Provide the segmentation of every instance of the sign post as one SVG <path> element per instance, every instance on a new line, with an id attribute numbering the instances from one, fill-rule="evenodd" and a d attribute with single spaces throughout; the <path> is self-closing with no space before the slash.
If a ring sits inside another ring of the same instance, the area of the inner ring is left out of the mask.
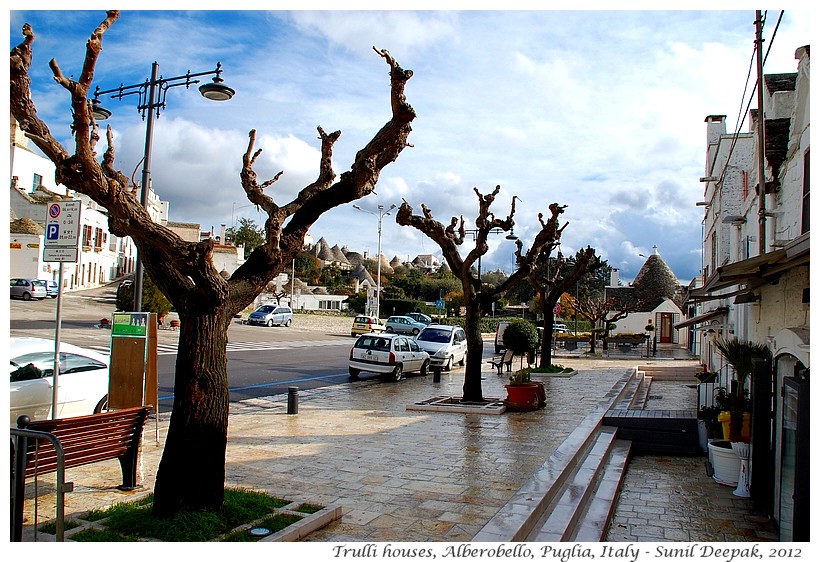
<path id="1" fill-rule="evenodd" d="M 61 329 L 61 319 L 63 284 L 63 262 L 76 263 L 78 260 L 78 249 L 80 226 L 81 200 L 50 202 L 47 207 L 46 228 L 46 233 L 43 258 L 45 262 L 59 262 L 58 289 L 56 309 L 55 344 L 53 371 L 52 408 L 52 419 L 57 418 L 58 410 L 59 368 Z"/>

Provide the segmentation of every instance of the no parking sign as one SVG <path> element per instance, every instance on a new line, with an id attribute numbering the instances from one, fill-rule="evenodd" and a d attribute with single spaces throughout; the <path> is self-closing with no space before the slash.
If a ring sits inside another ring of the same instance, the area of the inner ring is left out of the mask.
<path id="1" fill-rule="evenodd" d="M 80 228 L 81 201 L 57 201 L 49 203 L 47 209 L 46 231 L 44 247 L 44 262 L 77 262 Z"/>

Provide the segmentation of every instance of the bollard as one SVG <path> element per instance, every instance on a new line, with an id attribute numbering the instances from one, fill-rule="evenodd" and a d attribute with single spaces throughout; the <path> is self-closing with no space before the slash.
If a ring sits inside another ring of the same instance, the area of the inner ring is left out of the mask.
<path id="1" fill-rule="evenodd" d="M 298 414 L 298 387 L 288 387 L 288 395 L 287 410 L 287 414 Z"/>
<path id="2" fill-rule="evenodd" d="M 440 383 L 441 379 L 441 368 L 437 367 L 438 368 L 433 368 L 433 382 L 436 383 Z"/>

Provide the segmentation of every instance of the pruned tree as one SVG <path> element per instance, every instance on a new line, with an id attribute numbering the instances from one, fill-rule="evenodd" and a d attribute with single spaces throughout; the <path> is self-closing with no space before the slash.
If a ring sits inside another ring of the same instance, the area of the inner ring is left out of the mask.
<path id="1" fill-rule="evenodd" d="M 489 210 L 500 190 L 497 185 L 492 193 L 484 196 L 474 187 L 480 210 L 475 221 L 475 246 L 463 258 L 459 250 L 465 240 L 466 233 L 464 217 L 452 217 L 447 227 L 433 218 L 432 211 L 422 203 L 422 216 L 413 214 L 412 208 L 406 200 L 402 203 L 396 216 L 396 222 L 403 226 L 412 226 L 434 241 L 442 250 L 445 259 L 451 271 L 461 282 L 466 312 L 465 327 L 468 347 L 462 401 L 483 401 L 481 383 L 481 369 L 483 346 L 480 329 L 480 320 L 483 314 L 490 310 L 492 302 L 510 287 L 527 276 L 544 246 L 552 244 L 560 237 L 559 218 L 565 207 L 555 203 L 549 205 L 550 217 L 545 221 L 542 212 L 538 216 L 541 228 L 527 253 L 522 253 L 523 243 L 517 239 L 515 256 L 518 269 L 501 284 L 493 287 L 483 285 L 472 267 L 489 249 L 487 240 L 491 231 L 510 232 L 514 226 L 515 196 L 512 201 L 509 215 L 505 218 L 498 218 Z"/>
<path id="2" fill-rule="evenodd" d="M 631 313 L 641 309 L 644 301 L 637 299 L 627 302 L 600 294 L 591 294 L 581 297 L 575 302 L 577 310 L 591 321 L 593 327 L 590 344 L 590 351 L 594 354 L 599 332 L 603 343 L 603 349 L 607 349 L 607 339 L 610 329 L 610 324 L 625 318 Z M 601 328 L 595 329 L 600 324 Z"/>
<path id="3" fill-rule="evenodd" d="M 300 191 L 292 201 L 281 205 L 265 192 L 282 174 L 260 183 L 253 167 L 262 150 L 254 150 L 256 132 L 252 130 L 242 159 L 241 184 L 249 200 L 265 213 L 264 241 L 228 279 L 223 278 L 213 264 L 213 240 L 187 242 L 163 225 L 153 222 L 136 197 L 127 176 L 114 168 L 115 150 L 111 128 L 107 132 L 107 147 L 100 163 L 97 159 L 98 126 L 93 117 L 88 96 L 105 33 L 119 17 L 119 11 L 109 11 L 87 41 L 84 65 L 77 81 L 63 74 L 55 59 L 49 62 L 54 79 L 71 98 L 73 155 L 60 144 L 39 117 L 29 87 L 34 33 L 30 25 L 23 25 L 23 41 L 10 52 L 10 103 L 12 116 L 19 122 L 21 128 L 56 166 L 55 182 L 88 196 L 109 211 L 109 231 L 120 237 L 131 236 L 147 271 L 180 313 L 181 326 L 175 370 L 174 405 L 165 447 L 156 478 L 153 511 L 158 516 L 170 516 L 183 507 L 217 510 L 223 505 L 229 398 L 226 351 L 227 329 L 234 315 L 249 305 L 274 277 L 291 264 L 293 258 L 301 251 L 307 231 L 326 211 L 372 193 L 382 169 L 396 159 L 407 145 L 415 112 L 405 99 L 404 89 L 413 72 L 402 69 L 387 50 L 375 50 L 389 65 L 391 118 L 359 152 L 350 169 L 337 178 L 331 166 L 332 151 L 342 132 L 326 133 L 318 127 L 321 150 L 318 178 Z"/>
<path id="4" fill-rule="evenodd" d="M 541 336 L 541 344 L 539 366 L 543 368 L 550 366 L 552 359 L 552 340 L 554 321 L 554 309 L 563 294 L 571 288 L 586 274 L 600 267 L 603 263 L 592 248 L 588 247 L 578 251 L 573 259 L 566 260 L 559 249 L 556 259 L 550 260 L 549 246 L 542 249 L 542 255 L 528 276 L 529 281 L 535 289 L 543 307 L 543 330 Z"/>

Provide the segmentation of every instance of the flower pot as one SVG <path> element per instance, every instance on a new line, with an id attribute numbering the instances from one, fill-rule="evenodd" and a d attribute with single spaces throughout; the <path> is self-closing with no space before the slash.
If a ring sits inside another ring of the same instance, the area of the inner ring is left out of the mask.
<path id="1" fill-rule="evenodd" d="M 737 486 L 741 467 L 741 460 L 733 449 L 731 443 L 727 440 L 715 440 L 708 443 L 709 459 L 713 469 L 713 479 L 720 484 L 733 487 Z"/>
<path id="2" fill-rule="evenodd" d="M 543 384 L 539 382 L 533 382 L 514 385 L 505 385 L 507 392 L 507 398 L 504 402 L 508 409 L 515 411 L 532 411 L 544 407 L 546 398 Z"/>
<path id="3" fill-rule="evenodd" d="M 723 439 L 727 440 L 730 439 L 730 422 L 731 414 L 727 410 L 718 414 L 718 421 L 722 424 L 723 432 Z M 751 420 L 751 414 L 747 412 L 743 412 L 743 422 L 740 441 L 745 442 L 749 442 L 751 439 L 751 432 L 750 428 Z"/>

